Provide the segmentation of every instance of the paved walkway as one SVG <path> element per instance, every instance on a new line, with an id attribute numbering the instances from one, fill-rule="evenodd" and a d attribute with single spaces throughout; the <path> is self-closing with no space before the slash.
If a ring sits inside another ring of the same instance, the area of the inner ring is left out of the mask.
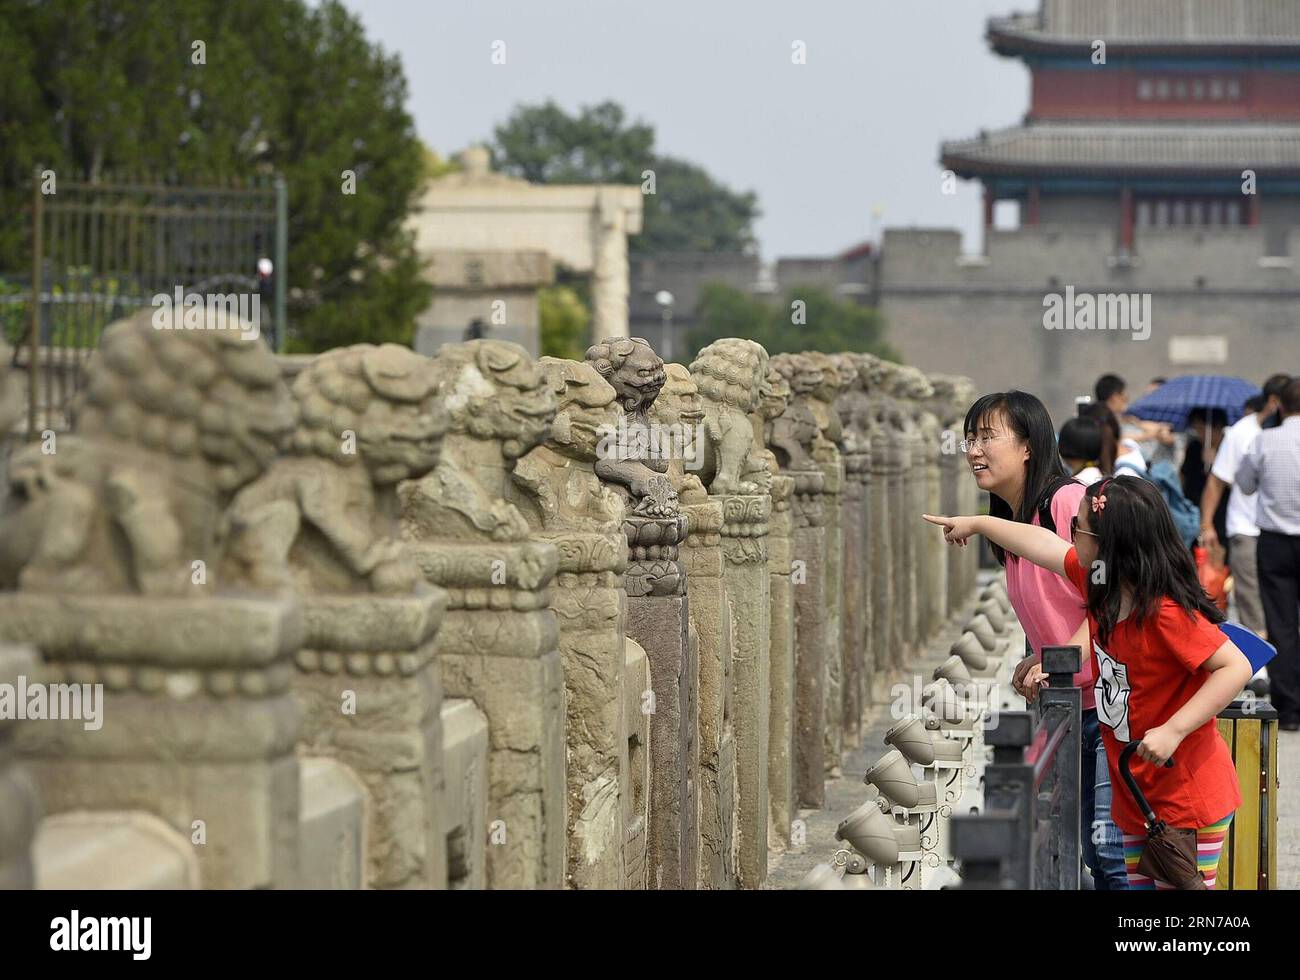
<path id="1" fill-rule="evenodd" d="M 843 775 L 826 781 L 826 806 L 819 810 L 801 810 L 798 816 L 806 822 L 807 842 L 803 847 L 770 854 L 766 889 L 791 889 L 817 864 L 829 861 L 842 844 L 833 837 L 840 821 L 875 793 L 862 782 L 866 771 L 887 750 L 882 737 L 895 721 L 893 686 L 880 684 L 874 694 L 873 708 L 864 729 L 862 745 L 845 753 Z M 1279 736 L 1278 757 L 1279 778 L 1277 888 L 1300 890 L 1300 733 L 1281 732 Z M 959 637 L 976 604 L 974 598 L 932 642 L 906 675 L 895 678 L 895 682 L 924 684 L 930 682 L 933 669 L 947 657 L 950 646 Z M 1023 634 L 1017 628 L 1011 642 L 1023 645 Z M 982 573 L 980 588 L 987 582 L 988 573 Z M 920 682 L 911 679 L 919 674 Z M 909 692 L 908 702 L 915 699 Z"/>
<path id="2" fill-rule="evenodd" d="M 1281 732 L 1279 736 L 1278 755 L 1278 767 L 1279 771 L 1277 887 L 1281 889 L 1300 890 L 1300 732 Z"/>

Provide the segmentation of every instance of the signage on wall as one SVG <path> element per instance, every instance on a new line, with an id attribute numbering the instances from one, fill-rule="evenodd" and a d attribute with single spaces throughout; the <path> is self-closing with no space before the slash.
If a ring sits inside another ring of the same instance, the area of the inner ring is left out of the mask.
<path id="1" fill-rule="evenodd" d="M 1228 360 L 1228 337 L 1219 335 L 1209 336 L 1175 336 L 1169 340 L 1169 360 L 1171 364 L 1178 365 L 1226 364 Z"/>

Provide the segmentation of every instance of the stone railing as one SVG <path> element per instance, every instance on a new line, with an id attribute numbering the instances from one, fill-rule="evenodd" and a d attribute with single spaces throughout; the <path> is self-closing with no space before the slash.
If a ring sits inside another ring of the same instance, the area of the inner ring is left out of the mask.
<path id="1" fill-rule="evenodd" d="M 614 338 L 592 346 L 583 362 L 531 357 L 514 343 L 482 340 L 446 346 L 432 359 L 399 347 L 358 345 L 285 366 L 237 330 L 159 331 L 140 316 L 111 326 L 88 368 L 74 433 L 18 450 L 7 463 L 10 494 L 0 514 L 0 681 L 30 707 L 0 728 L 0 884 L 10 887 L 337 888 L 760 888 L 771 856 L 789 846 L 800 807 L 818 807 L 846 749 L 857 745 L 874 698 L 975 589 L 975 550 L 939 549 L 918 518 L 922 509 L 971 512 L 976 504 L 951 431 L 973 395 L 968 384 L 857 354 L 768 354 L 751 340 L 720 339 L 686 364 L 665 364 L 644 341 Z"/>

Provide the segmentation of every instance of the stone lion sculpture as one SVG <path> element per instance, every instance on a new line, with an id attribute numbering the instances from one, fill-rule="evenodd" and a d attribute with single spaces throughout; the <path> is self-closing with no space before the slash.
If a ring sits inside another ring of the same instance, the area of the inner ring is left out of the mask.
<path id="1" fill-rule="evenodd" d="M 785 353 L 771 357 L 771 365 L 790 391 L 784 412 L 766 427 L 766 442 L 775 454 L 782 469 L 790 471 L 810 471 L 818 469 L 813 451 L 822 440 L 820 425 L 807 402 L 823 385 L 822 368 L 804 354 Z"/>
<path id="2" fill-rule="evenodd" d="M 939 374 L 928 376 L 934 390 L 933 408 L 943 425 L 949 427 L 962 425 L 967 408 L 972 404 L 979 394 L 971 380 L 965 377 Z"/>
<path id="3" fill-rule="evenodd" d="M 861 369 L 863 355 L 852 353 L 837 353 L 829 357 L 839 377 L 840 391 L 834 405 L 839 417 L 845 454 L 856 454 L 868 452 L 870 447 L 871 407 L 864 376 Z"/>
<path id="4" fill-rule="evenodd" d="M 280 458 L 262 478 L 240 491 L 230 511 L 232 541 L 226 557 L 231 576 L 259 588 L 313 592 L 409 593 L 422 578 L 401 540 L 395 488 L 398 481 L 421 477 L 437 466 L 440 441 L 448 423 L 436 399 L 438 384 L 430 360 L 400 345 L 361 345 L 330 350 L 314 359 L 295 379 L 292 389 L 297 422 L 288 456 Z"/>
<path id="5" fill-rule="evenodd" d="M 220 567 L 222 514 L 237 490 L 261 474 L 277 456 L 293 430 L 290 398 L 273 356 L 263 342 L 245 337 L 250 325 L 219 313 L 212 321 L 213 329 L 184 330 L 178 322 L 155 327 L 153 310 L 109 325 L 86 368 L 84 388 L 73 403 L 74 433 L 29 446 L 15 454 L 9 466 L 10 507 L 0 522 L 0 586 L 36 591 L 177 595 L 209 582 L 209 571 Z"/>
<path id="6" fill-rule="evenodd" d="M 748 416 L 760 405 L 767 379 L 769 358 L 765 349 L 755 341 L 738 338 L 724 338 L 711 343 L 700 351 L 689 367 L 704 404 L 704 421 L 707 438 L 700 478 L 712 495 L 765 493 L 770 486 L 765 461 L 755 456 L 753 424 Z"/>
<path id="7" fill-rule="evenodd" d="M 677 491 L 680 501 L 684 503 L 698 503 L 707 498 L 707 492 L 697 475 L 703 466 L 707 440 L 704 422 L 704 404 L 697 385 L 686 366 L 676 363 L 667 363 L 665 367 L 666 381 L 652 408 L 651 417 L 667 432 L 678 434 L 680 452 L 670 462 L 667 475 Z"/>
<path id="8" fill-rule="evenodd" d="M 770 363 L 758 404 L 751 415 L 755 436 L 756 445 L 762 448 L 757 451 L 769 473 L 774 476 L 780 474 L 781 464 L 776 454 L 768 445 L 774 427 L 787 410 L 791 394 L 790 385 Z"/>
<path id="9" fill-rule="evenodd" d="M 615 391 L 589 363 L 543 356 L 538 363 L 559 404 L 546 441 L 519 461 L 515 468 L 514 481 L 537 509 L 539 521 L 545 528 L 575 518 L 621 523 L 624 507 L 617 493 L 599 480 L 594 471 L 604 441 L 617 429 L 620 412 Z"/>
<path id="10" fill-rule="evenodd" d="M 613 388 L 626 417 L 622 423 L 624 435 L 613 442 L 612 451 L 603 452 L 594 469 L 601 479 L 625 488 L 630 498 L 630 511 L 633 515 L 647 517 L 670 517 L 678 511 L 677 492 L 668 476 L 670 454 L 654 448 L 657 430 L 652 418 L 651 410 L 667 379 L 663 361 L 643 338 L 608 338 L 588 348 L 585 359 Z"/>
<path id="11" fill-rule="evenodd" d="M 804 353 L 821 371 L 822 384 L 807 396 L 809 407 L 818 421 L 824 441 L 818 444 L 815 454 L 818 459 L 829 462 L 835 458 L 834 450 L 842 444 L 843 434 L 839 417 L 834 405 L 843 387 L 840 373 L 830 355 L 816 350 Z"/>
<path id="12" fill-rule="evenodd" d="M 521 541 L 529 536 L 527 521 L 505 497 L 513 480 L 516 461 L 546 439 L 558 407 L 557 396 L 536 362 L 522 346 L 508 341 L 482 339 L 444 346 L 432 361 L 448 423 L 438 466 L 422 478 L 405 481 L 398 486 L 404 536 L 409 540 L 456 539 L 466 540 Z"/>

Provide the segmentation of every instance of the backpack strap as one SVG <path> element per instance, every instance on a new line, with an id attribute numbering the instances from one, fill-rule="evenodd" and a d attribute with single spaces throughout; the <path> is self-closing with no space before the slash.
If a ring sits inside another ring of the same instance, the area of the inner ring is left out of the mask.
<path id="1" fill-rule="evenodd" d="M 1079 482 L 1072 477 L 1059 477 L 1053 480 L 1040 496 L 1037 505 L 1037 511 L 1041 526 L 1050 530 L 1055 534 L 1057 529 L 1052 512 L 1052 503 L 1057 492 L 1063 487 L 1070 484 L 1075 484 Z"/>

